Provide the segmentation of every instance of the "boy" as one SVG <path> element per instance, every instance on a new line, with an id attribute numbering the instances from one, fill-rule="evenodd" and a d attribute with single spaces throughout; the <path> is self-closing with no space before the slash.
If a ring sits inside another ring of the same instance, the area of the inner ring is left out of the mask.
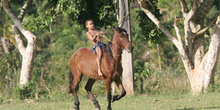
<path id="1" fill-rule="evenodd" d="M 98 35 L 102 34 L 107 35 L 107 33 L 101 31 L 95 30 L 95 28 L 94 24 L 92 20 L 87 20 L 85 23 L 87 29 L 88 27 L 87 36 L 88 38 L 93 44 L 94 45 L 93 48 L 95 55 L 97 52 L 98 58 L 95 60 L 97 61 L 98 71 L 98 75 L 100 76 L 104 75 L 103 74 L 101 70 L 101 63 L 102 53 L 102 49 L 101 51 L 102 46 L 106 46 L 106 44 L 103 44 L 100 36 Z"/>

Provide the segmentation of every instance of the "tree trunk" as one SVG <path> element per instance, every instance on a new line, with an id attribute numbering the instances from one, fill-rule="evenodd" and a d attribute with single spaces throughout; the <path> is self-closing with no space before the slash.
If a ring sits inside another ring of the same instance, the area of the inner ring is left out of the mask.
<path id="1" fill-rule="evenodd" d="M 124 87 L 128 95 L 133 95 L 134 93 L 134 83 L 133 66 L 133 60 L 132 53 L 128 53 L 128 52 L 124 50 L 122 56 L 122 66 L 123 68 L 122 79 Z M 129 36 L 129 40 L 132 41 L 131 37 L 130 22 L 130 9 L 129 11 L 130 7 L 129 2 L 128 0 L 119 0 L 119 27 L 120 27 L 124 28 L 127 32 Z"/>
<path id="2" fill-rule="evenodd" d="M 214 77 L 218 60 L 220 45 L 220 16 L 218 16 L 213 32 L 211 36 L 211 40 L 208 52 L 207 52 L 202 61 L 199 67 L 195 69 L 195 73 L 193 73 L 192 82 L 191 81 L 192 91 L 190 91 L 194 94 L 195 94 L 199 92 L 207 92 L 207 89 L 209 85 L 214 83 Z"/>
<path id="3" fill-rule="evenodd" d="M 143 94 L 143 79 L 140 75 L 139 79 L 140 81 L 140 93 Z"/>
<path id="4" fill-rule="evenodd" d="M 20 78 L 20 83 L 21 85 L 26 84 L 31 80 L 32 76 L 33 65 L 35 50 L 36 52 L 36 37 L 34 34 L 27 30 L 23 29 L 22 24 L 23 23 L 21 23 L 25 14 L 25 10 L 26 10 L 31 1 L 29 0 L 27 0 L 23 7 L 22 8 L 20 13 L 18 17 L 16 17 L 8 1 L 9 0 L 2 0 L 2 4 L 5 11 L 13 22 L 14 22 L 15 26 L 14 24 L 12 27 L 14 31 L 15 38 L 17 45 L 17 47 L 19 51 L 22 56 L 22 64 Z M 22 39 L 21 40 L 20 35 L 19 31 L 22 33 L 27 40 L 27 46 L 26 48 L 24 47 Z"/>
<path id="5" fill-rule="evenodd" d="M 158 57 L 159 70 L 161 71 L 161 64 L 160 51 L 159 44 L 157 44 Z"/>

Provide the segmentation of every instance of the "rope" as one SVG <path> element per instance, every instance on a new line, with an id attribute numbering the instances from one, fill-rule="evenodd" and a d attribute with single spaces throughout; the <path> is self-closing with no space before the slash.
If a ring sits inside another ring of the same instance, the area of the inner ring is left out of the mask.
<path id="1" fill-rule="evenodd" d="M 114 43 L 109 39 L 108 39 L 106 35 L 102 34 L 99 35 L 108 41 Z"/>
<path id="2" fill-rule="evenodd" d="M 117 47 L 118 45 L 117 44 L 113 42 L 109 39 L 108 39 L 106 35 L 102 34 L 99 35 L 108 41 L 116 45 Z"/>
<path id="3" fill-rule="evenodd" d="M 106 35 L 102 34 L 99 35 L 108 41 L 114 44 L 119 47 L 116 43 L 113 42 L 109 39 L 108 39 Z M 111 44 L 110 47 L 111 45 L 110 49 L 113 54 L 112 48 Z M 120 55 L 114 55 L 117 56 L 122 56 Z"/>

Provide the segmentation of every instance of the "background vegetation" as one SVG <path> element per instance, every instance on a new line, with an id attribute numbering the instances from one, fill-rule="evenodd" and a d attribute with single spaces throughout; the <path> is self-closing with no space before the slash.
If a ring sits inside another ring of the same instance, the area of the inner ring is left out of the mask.
<path id="1" fill-rule="evenodd" d="M 0 59 L 1 63 L 0 68 L 0 103 L 10 103 L 9 99 L 12 98 L 16 99 L 35 98 L 36 93 L 45 101 L 50 99 L 56 102 L 56 100 L 72 100 L 71 96 L 67 95 L 68 85 L 69 59 L 76 50 L 81 47 L 92 47 L 92 44 L 88 40 L 86 36 L 86 31 L 82 21 L 90 17 L 82 18 L 74 18 L 74 13 L 68 11 L 65 15 L 57 16 L 50 18 L 45 18 L 45 21 L 40 22 L 42 25 L 36 25 L 38 20 L 43 18 L 35 16 L 44 14 L 45 7 L 49 7 L 48 5 L 51 1 L 35 1 L 34 1 L 24 20 L 26 28 L 28 28 L 34 32 L 37 37 L 37 50 L 34 63 L 33 78 L 30 84 L 28 85 L 32 92 L 26 96 L 16 95 L 22 93 L 20 92 L 30 91 L 30 89 L 21 90 L 17 88 L 19 81 L 19 75 L 21 64 L 21 57 L 17 50 L 13 44 L 13 40 L 10 40 L 10 35 L 13 35 L 12 29 L 4 25 L 0 25 L 0 37 L 6 37 L 11 45 L 9 45 L 10 49 L 10 53 L 3 53 L 3 50 L 0 46 Z M 131 16 L 132 42 L 135 48 L 133 54 L 134 59 L 135 93 L 136 95 L 145 94 L 144 97 L 153 96 L 158 95 L 159 98 L 162 95 L 176 95 L 185 94 L 190 92 L 190 86 L 181 60 L 177 50 L 173 44 L 169 41 L 151 21 L 147 21 L 144 14 L 140 10 L 136 2 L 132 2 L 130 16 Z M 161 0 L 158 3 L 158 8 L 156 11 L 163 21 L 171 27 L 174 19 L 174 15 L 180 13 L 180 6 L 176 3 L 171 1 Z M 95 23 L 99 29 L 108 33 L 108 37 L 111 38 L 113 34 L 112 28 L 117 25 L 116 17 L 112 21 L 106 22 L 108 24 L 103 24 L 104 21 L 95 21 Z M 96 96 L 105 96 L 105 87 L 103 81 L 97 81 L 93 88 L 93 91 Z M 219 63 L 218 65 L 215 80 L 216 83 L 209 89 L 215 93 L 220 93 L 220 79 Z M 80 97 L 89 97 L 84 89 L 87 77 L 83 77 L 83 80 L 80 85 L 79 93 Z M 207 22 L 217 12 L 219 11 L 219 7 L 214 6 L 207 17 Z M 18 13 L 23 2 L 19 2 L 18 5 L 13 5 L 13 9 Z M 167 99 L 161 101 L 154 98 L 149 98 L 150 102 L 157 102 L 161 103 L 166 101 Z M 131 101 L 141 97 L 142 95 L 135 97 L 130 97 L 126 99 Z M 0 14 L 6 19 L 9 19 L 3 12 L 2 6 Z M 163 19 L 158 9 L 164 9 L 162 13 L 165 17 Z M 160 64 L 158 59 L 158 49 L 160 52 Z M 185 109 L 182 107 L 174 106 L 174 110 L 178 108 Z M 212 33 L 212 28 L 206 33 L 207 34 Z M 52 10 L 46 10 L 51 13 L 54 11 Z M 101 11 L 109 11 L 107 7 L 106 10 Z M 162 104 L 158 107 L 164 107 Z M 96 4 L 102 6 L 104 4 Z M 125 103 L 124 99 L 121 103 Z M 142 22 L 144 18 L 146 21 Z M 180 98 L 176 100 L 183 100 Z M 159 49 L 157 46 L 159 43 Z M 187 100 L 191 100 L 189 97 Z"/>

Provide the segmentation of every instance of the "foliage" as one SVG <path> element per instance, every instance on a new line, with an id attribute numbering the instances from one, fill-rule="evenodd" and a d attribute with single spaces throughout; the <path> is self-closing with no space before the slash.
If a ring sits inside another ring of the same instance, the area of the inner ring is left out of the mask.
<path id="1" fill-rule="evenodd" d="M 17 83 L 17 82 L 19 79 L 19 75 L 18 71 L 20 70 L 21 64 L 21 56 L 18 52 L 17 50 L 14 50 L 8 53 L 4 53 L 0 58 L 1 63 L 0 68 L 0 89 L 2 90 L 1 93 L 5 94 L 6 96 L 8 92 L 8 96 L 10 96 L 12 92 L 14 86 L 15 87 Z"/>
<path id="2" fill-rule="evenodd" d="M 136 72 L 134 74 L 135 86 L 136 84 L 135 88 L 136 90 L 137 91 L 141 93 L 143 93 L 143 91 L 144 79 L 148 78 L 150 76 L 150 72 L 152 71 L 150 68 L 150 64 L 149 66 L 148 62 L 147 62 L 143 65 L 136 64 L 135 69 Z M 140 81 L 140 84 L 137 82 Z M 141 86 L 136 86 L 139 85 Z"/>
<path id="3" fill-rule="evenodd" d="M 165 36 L 159 28 L 157 28 L 157 27 L 148 17 L 141 9 L 136 12 L 138 13 L 137 17 L 139 24 L 140 29 L 141 27 L 142 33 L 145 37 L 147 41 L 150 41 L 157 44 L 161 44 L 164 40 L 166 38 Z M 159 9 L 156 6 L 156 5 L 158 1 L 156 0 L 149 0 L 153 3 L 154 7 L 149 4 L 150 3 L 146 1 L 146 4 L 149 9 L 154 13 L 157 18 L 161 18 L 162 15 L 159 13 Z"/>
<path id="4" fill-rule="evenodd" d="M 107 0 L 103 1 L 101 0 L 97 1 L 93 0 L 82 0 L 78 1 L 72 0 L 47 0 L 43 8 L 45 11 L 38 16 L 38 17 L 31 19 L 27 22 L 26 21 L 25 26 L 29 27 L 29 29 L 33 31 L 40 30 L 46 30 L 50 28 L 51 24 L 53 24 L 63 18 L 63 16 L 67 16 L 72 20 L 74 21 L 82 27 L 85 28 L 85 21 L 88 19 L 92 19 L 95 23 L 98 28 L 105 27 L 106 29 L 108 25 L 112 26 L 113 22 L 116 22 L 116 18 L 115 9 L 114 5 L 113 0 Z"/>
<path id="5" fill-rule="evenodd" d="M 0 97 L 0 104 L 2 104 L 4 100 L 3 97 Z"/>
<path id="6" fill-rule="evenodd" d="M 181 14 L 180 10 L 180 6 L 178 1 L 168 0 L 159 0 L 157 5 L 158 9 L 163 9 L 164 11 L 163 10 L 163 15 L 169 15 L 171 13 L 172 16 L 170 16 L 171 18 L 169 19 L 174 19 L 171 17 L 174 17 L 174 15 L 180 16 L 181 15 L 180 12 Z M 188 3 L 190 1 L 186 1 L 188 5 Z"/>
<path id="7" fill-rule="evenodd" d="M 149 77 L 150 76 L 150 72 L 153 70 L 150 69 L 150 65 L 147 63 L 143 64 L 145 65 L 138 65 L 138 63 L 135 67 L 136 73 L 135 71 L 134 78 L 136 80 L 140 77 L 142 77 L 144 79 Z"/>
<path id="8" fill-rule="evenodd" d="M 34 98 L 36 89 L 36 87 L 33 81 L 29 81 L 28 83 L 21 86 L 19 85 L 14 89 L 14 93 L 16 97 L 16 98 L 23 99 L 30 98 Z"/>
<path id="9" fill-rule="evenodd" d="M 213 6 L 210 10 L 208 14 L 206 16 L 205 20 L 205 24 L 207 24 L 211 22 L 213 18 L 217 17 L 217 16 L 219 12 L 219 11 L 215 5 L 213 5 Z"/>

